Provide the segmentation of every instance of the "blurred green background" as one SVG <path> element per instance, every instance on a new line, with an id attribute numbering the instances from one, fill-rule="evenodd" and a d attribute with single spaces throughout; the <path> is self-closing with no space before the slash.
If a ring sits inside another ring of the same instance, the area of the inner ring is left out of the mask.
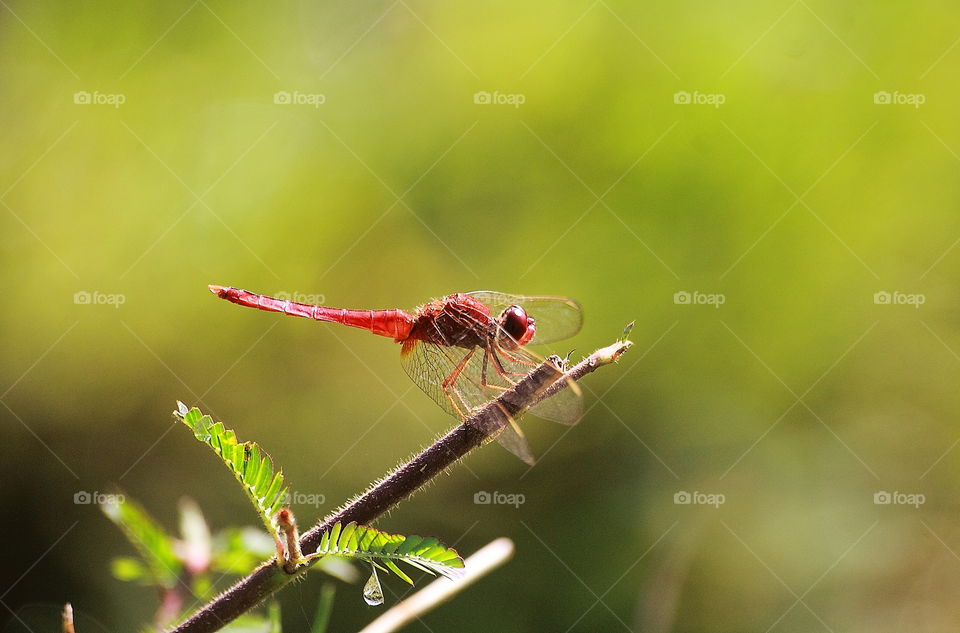
<path id="1" fill-rule="evenodd" d="M 523 423 L 541 460 L 532 470 L 493 444 L 378 522 L 387 531 L 438 535 L 467 554 L 500 535 L 516 540 L 515 559 L 410 631 L 943 631 L 960 622 L 959 448 L 960 306 L 955 281 L 960 273 L 960 154 L 958 13 L 954 3 L 632 3 L 615 0 L 569 3 L 303 2 L 29 3 L 6 1 L 0 8 L 0 251 L 5 308 L 0 312 L 3 543 L 0 595 L 7 631 L 40 630 L 71 599 L 83 633 L 138 630 L 157 606 L 151 591 L 111 579 L 107 562 L 132 548 L 94 506 L 74 503 L 74 493 L 122 489 L 173 529 L 180 496 L 196 498 L 214 528 L 257 522 L 227 471 L 169 416 L 177 399 L 200 406 L 270 451 L 298 491 L 324 495 L 324 505 L 294 507 L 303 524 L 329 512 L 453 423 L 403 374 L 396 345 L 365 333 L 242 309 L 211 298 L 206 283 L 320 296 L 335 307 L 408 307 L 450 292 L 480 289 L 573 296 L 585 305 L 586 327 L 558 352 L 605 345 L 635 318 L 634 350 L 584 383 L 589 414 L 572 430 L 531 418 Z M 282 594 L 286 631 L 305 631 L 320 588 L 316 577 Z M 354 588 L 341 588 L 331 630 L 356 630 L 376 615 Z M 519 507 L 473 504 L 479 490 L 524 494 Z M 874 503 L 883 491 L 923 495 L 921 505 Z M 674 503 L 683 492 L 723 495 L 722 505 Z M 395 578 L 386 587 L 388 604 L 406 590 Z M 474 103 L 480 90 L 515 103 Z"/>

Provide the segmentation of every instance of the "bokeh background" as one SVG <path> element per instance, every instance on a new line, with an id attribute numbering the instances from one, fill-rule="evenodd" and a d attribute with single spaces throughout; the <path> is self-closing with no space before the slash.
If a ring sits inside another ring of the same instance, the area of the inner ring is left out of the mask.
<path id="1" fill-rule="evenodd" d="M 438 535 L 467 554 L 500 535 L 518 545 L 514 560 L 409 631 L 943 631 L 960 623 L 960 447 L 960 321 L 960 157 L 958 13 L 953 3 L 703 2 L 438 3 L 419 0 L 242 4 L 219 1 L 32 3 L 5 0 L 0 5 L 0 250 L 4 307 L 0 312 L 3 546 L 0 594 L 5 632 L 44 628 L 65 600 L 74 602 L 83 632 L 139 630 L 157 607 L 151 591 L 112 579 L 108 560 L 133 550 L 93 505 L 74 504 L 75 493 L 122 489 L 173 530 L 180 497 L 196 498 L 214 529 L 257 522 L 228 472 L 169 415 L 178 399 L 201 407 L 270 450 L 298 491 L 324 496 L 324 504 L 294 507 L 303 524 L 325 514 L 450 426 L 451 420 L 407 380 L 391 342 L 354 331 L 242 309 L 211 298 L 207 283 L 309 295 L 346 307 L 409 307 L 449 292 L 482 289 L 574 296 L 585 306 L 585 329 L 557 351 L 603 346 L 636 319 L 631 353 L 585 382 L 588 415 L 572 430 L 531 418 L 523 423 L 541 460 L 532 470 L 493 444 L 379 521 L 383 530 Z M 281 595 L 286 630 L 307 630 L 320 586 L 314 577 Z M 357 630 L 379 612 L 360 600 L 359 587 L 340 587 L 331 630 Z M 480 490 L 524 495 L 520 507 L 473 504 Z M 719 501 L 720 505 L 674 502 L 683 492 Z M 406 589 L 388 580 L 388 604 Z"/>

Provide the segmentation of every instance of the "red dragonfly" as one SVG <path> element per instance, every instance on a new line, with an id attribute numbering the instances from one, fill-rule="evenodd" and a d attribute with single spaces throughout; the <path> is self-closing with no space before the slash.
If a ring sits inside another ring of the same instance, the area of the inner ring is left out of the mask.
<path id="1" fill-rule="evenodd" d="M 509 388 L 543 360 L 528 349 L 528 345 L 554 342 L 574 336 L 583 325 L 580 304 L 569 298 L 513 295 L 486 291 L 452 294 L 420 306 L 412 314 L 398 309 L 378 310 L 353 310 L 306 304 L 261 295 L 237 288 L 211 285 L 208 289 L 219 297 L 240 305 L 359 328 L 401 343 L 401 362 L 410 378 L 443 409 L 458 419 L 465 419 L 473 411 Z M 566 424 L 575 424 L 583 414 L 579 390 L 574 385 L 531 409 L 534 415 Z M 497 439 L 502 445 L 528 463 L 533 463 L 534 457 L 519 427 L 512 420 Z"/>

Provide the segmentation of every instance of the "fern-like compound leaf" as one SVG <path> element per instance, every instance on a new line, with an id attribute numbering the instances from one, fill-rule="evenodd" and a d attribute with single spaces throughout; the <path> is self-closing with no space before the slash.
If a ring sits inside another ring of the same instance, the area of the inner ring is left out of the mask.
<path id="1" fill-rule="evenodd" d="M 173 414 L 194 432 L 195 438 L 211 448 L 224 462 L 244 489 L 269 533 L 275 536 L 278 527 L 276 517 L 277 513 L 286 503 L 289 490 L 284 484 L 284 476 L 281 470 L 274 470 L 274 465 L 269 455 L 253 441 L 239 442 L 234 431 L 224 427 L 222 423 L 214 422 L 210 416 L 202 414 L 199 409 L 186 407 L 183 403 L 178 403 L 178 410 Z"/>

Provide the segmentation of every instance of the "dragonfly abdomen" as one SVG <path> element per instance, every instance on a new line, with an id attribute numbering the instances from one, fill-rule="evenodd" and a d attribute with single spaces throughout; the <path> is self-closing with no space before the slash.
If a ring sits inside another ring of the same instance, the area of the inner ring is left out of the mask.
<path id="1" fill-rule="evenodd" d="M 352 310 L 300 303 L 257 294 L 238 288 L 210 285 L 210 290 L 219 297 L 236 304 L 279 313 L 322 321 L 337 323 L 366 330 L 378 335 L 392 338 L 398 341 L 406 339 L 413 328 L 414 318 L 404 311 L 395 309 L 383 310 Z"/>
<path id="2" fill-rule="evenodd" d="M 315 320 L 331 321 L 366 330 L 378 335 L 392 338 L 398 341 L 404 340 L 408 337 L 413 326 L 413 317 L 407 313 L 398 309 L 382 310 L 362 310 L 332 309 L 319 306 L 312 306 L 316 312 L 313 317 Z M 328 311 L 335 314 L 328 314 Z"/>

